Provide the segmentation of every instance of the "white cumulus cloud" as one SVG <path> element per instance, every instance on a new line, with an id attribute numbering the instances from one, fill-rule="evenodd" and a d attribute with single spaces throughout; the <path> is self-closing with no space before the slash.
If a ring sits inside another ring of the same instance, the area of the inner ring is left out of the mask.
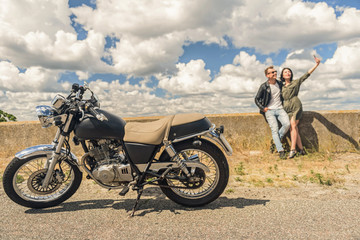
<path id="1" fill-rule="evenodd" d="M 28 114 L 37 104 L 49 104 L 56 91 L 65 94 L 72 87 L 70 82 L 60 82 L 60 74 L 72 72 L 81 80 L 86 80 L 97 73 L 111 73 L 125 76 L 126 81 L 97 79 L 89 84 L 99 96 L 103 106 L 124 116 L 160 115 L 194 111 L 209 113 L 244 112 L 257 111 L 253 99 L 260 84 L 266 80 L 263 70 L 274 62 L 269 55 L 267 60 L 260 59 L 259 54 L 278 54 L 283 49 L 290 52 L 284 61 L 275 68 L 291 67 L 297 78 L 314 65 L 312 54 L 317 52 L 313 49 L 320 44 L 335 43 L 337 48 L 333 56 L 329 56 L 303 85 L 300 94 L 305 110 L 316 109 L 356 109 L 360 100 L 358 96 L 360 72 L 360 10 L 348 7 L 336 8 L 329 6 L 325 1 L 317 3 L 297 0 L 198 0 L 167 1 L 111 0 L 97 0 L 95 10 L 85 5 L 70 9 L 67 0 L 3 0 L 0 11 L 0 109 L 13 113 L 21 120 L 34 119 L 33 115 Z M 184 55 L 184 46 L 197 42 L 238 49 L 238 53 L 232 61 L 216 69 L 210 69 L 204 59 L 194 58 L 186 62 L 179 62 L 179 58 Z M 72 21 L 87 32 L 81 38 L 73 27 Z M 114 41 L 109 44 L 109 37 Z"/>

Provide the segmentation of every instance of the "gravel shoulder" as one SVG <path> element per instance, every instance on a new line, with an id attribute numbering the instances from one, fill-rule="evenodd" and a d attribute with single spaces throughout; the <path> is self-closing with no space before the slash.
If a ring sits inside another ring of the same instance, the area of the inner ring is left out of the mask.
<path id="1" fill-rule="evenodd" d="M 4 191 L 0 190 L 1 209 L 0 224 L 1 239 L 172 239 L 318 239 L 360 239 L 360 214 L 358 210 L 360 206 L 360 193 L 355 191 L 347 194 L 331 189 L 323 189 L 315 187 L 284 189 L 274 188 L 251 188 L 237 187 L 232 194 L 224 194 L 218 199 L 212 203 L 200 208 L 186 208 L 178 205 L 169 200 L 156 188 L 147 188 L 141 200 L 139 208 L 134 217 L 128 217 L 135 200 L 136 194 L 132 192 L 122 198 L 114 191 L 108 191 L 97 186 L 90 182 L 85 182 L 71 199 L 56 207 L 45 209 L 27 209 L 13 203 L 5 196 Z"/>
<path id="2" fill-rule="evenodd" d="M 149 187 L 145 189 L 138 211 L 132 219 L 128 217 L 136 197 L 136 193 L 131 191 L 124 197 L 119 196 L 117 191 L 108 191 L 88 180 L 84 180 L 77 193 L 64 203 L 56 207 L 45 209 L 30 209 L 19 206 L 9 200 L 0 185 L 0 239 L 156 239 L 307 239 L 360 239 L 360 189 L 357 168 L 353 167 L 350 174 L 344 176 L 345 181 L 338 185 L 327 186 L 309 182 L 303 183 L 297 182 L 296 186 L 284 187 L 265 185 L 257 187 L 249 182 L 240 182 L 235 180 L 237 175 L 233 173 L 227 189 L 216 201 L 200 208 L 189 208 L 183 207 L 167 199 L 157 187 Z M 240 159 L 230 159 L 232 169 L 240 162 L 250 163 L 251 160 Z M 359 156 L 350 154 L 347 161 L 357 161 Z M 285 165 L 289 162 L 278 162 L 279 166 Z"/>

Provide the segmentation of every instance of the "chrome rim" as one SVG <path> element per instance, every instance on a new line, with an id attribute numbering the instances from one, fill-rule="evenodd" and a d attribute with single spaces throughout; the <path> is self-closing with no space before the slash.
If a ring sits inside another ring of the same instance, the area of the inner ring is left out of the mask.
<path id="1" fill-rule="evenodd" d="M 25 163 L 19 168 L 14 176 L 13 181 L 13 186 L 15 191 L 19 196 L 25 200 L 29 201 L 42 202 L 48 202 L 60 198 L 71 186 L 74 180 L 74 172 L 72 168 L 66 161 L 62 161 L 59 167 L 59 164 L 57 164 L 54 170 L 54 176 L 48 187 L 45 190 L 42 186 L 42 181 L 46 174 L 46 169 L 43 167 L 46 165 L 47 159 L 46 157 L 39 157 L 30 160 Z"/>
<path id="2" fill-rule="evenodd" d="M 175 187 L 171 189 L 178 195 L 185 198 L 191 199 L 195 199 L 202 198 L 210 194 L 216 187 L 219 181 L 219 168 L 215 160 L 207 153 L 198 149 L 187 149 L 180 152 L 179 155 L 183 160 L 185 155 L 187 158 L 191 158 L 191 156 L 197 155 L 200 162 L 206 166 L 210 171 L 205 173 L 201 171 L 204 176 L 204 181 L 200 182 L 202 183 L 197 185 L 200 187 L 194 188 L 182 188 L 188 185 L 178 180 L 171 179 L 167 179 L 167 182 L 170 187 L 173 186 Z M 176 173 L 177 176 L 183 174 L 181 171 Z"/>

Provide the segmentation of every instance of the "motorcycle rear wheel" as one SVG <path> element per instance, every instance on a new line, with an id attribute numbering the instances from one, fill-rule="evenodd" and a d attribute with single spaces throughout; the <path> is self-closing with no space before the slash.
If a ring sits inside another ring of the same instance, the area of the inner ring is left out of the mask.
<path id="1" fill-rule="evenodd" d="M 201 179 L 200 182 L 193 184 L 188 184 L 188 182 L 180 181 L 172 179 L 166 179 L 159 183 L 162 185 L 166 185 L 160 187 L 163 193 L 171 200 L 181 205 L 191 207 L 196 207 L 205 205 L 217 199 L 223 192 L 227 186 L 229 175 L 229 169 L 227 161 L 221 150 L 214 144 L 206 140 L 201 140 L 201 145 L 197 144 L 193 144 L 193 141 L 179 142 L 174 146 L 180 157 L 184 154 L 188 157 L 194 156 L 198 156 L 200 162 L 209 168 L 210 172 L 205 172 L 202 170 L 198 171 L 198 168 L 195 172 L 195 175 Z M 166 154 L 160 158 L 160 161 L 170 161 L 170 157 Z M 180 171 L 172 172 L 169 174 L 179 175 L 184 174 Z"/>
<path id="2" fill-rule="evenodd" d="M 60 165 L 58 163 L 54 170 L 54 176 L 48 187 L 45 190 L 42 186 L 42 181 L 46 174 L 46 170 L 44 167 L 47 160 L 46 155 L 38 155 L 22 159 L 14 158 L 7 167 L 3 175 L 3 186 L 5 192 L 11 200 L 20 205 L 31 208 L 45 208 L 55 206 L 61 203 L 71 197 L 76 192 L 80 185 L 82 180 L 82 173 L 77 167 L 67 160 L 63 160 Z"/>

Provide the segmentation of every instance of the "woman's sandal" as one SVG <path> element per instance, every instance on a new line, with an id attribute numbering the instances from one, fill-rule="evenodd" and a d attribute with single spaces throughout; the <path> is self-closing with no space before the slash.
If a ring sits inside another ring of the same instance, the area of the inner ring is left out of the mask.
<path id="1" fill-rule="evenodd" d="M 294 149 L 290 151 L 289 154 L 289 159 L 294 158 L 295 157 L 297 152 L 296 151 L 295 149 Z"/>

